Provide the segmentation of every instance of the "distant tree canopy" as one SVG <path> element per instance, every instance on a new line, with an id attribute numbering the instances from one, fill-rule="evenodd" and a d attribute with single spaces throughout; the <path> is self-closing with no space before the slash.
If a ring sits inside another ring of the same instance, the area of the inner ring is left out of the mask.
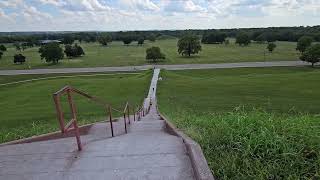
<path id="1" fill-rule="evenodd" d="M 62 40 L 63 44 L 73 44 L 73 43 L 75 40 L 73 36 L 71 35 L 67 35 L 63 38 L 63 42 Z"/>
<path id="2" fill-rule="evenodd" d="M 300 58 L 303 61 L 307 62 L 312 63 L 312 67 L 314 67 L 314 64 L 320 62 L 320 44 L 316 44 L 314 45 L 313 45 L 307 48 L 302 54 Z"/>
<path id="3" fill-rule="evenodd" d="M 239 33 L 236 38 L 236 44 L 239 44 L 241 46 L 246 46 L 250 44 L 251 42 L 248 34 L 246 33 Z"/>
<path id="4" fill-rule="evenodd" d="M 216 32 L 206 32 L 202 37 L 202 43 L 207 44 L 216 44 L 220 43 L 220 44 L 224 42 L 227 36 L 225 35 L 227 34 Z"/>
<path id="5" fill-rule="evenodd" d="M 311 47 L 312 41 L 313 43 L 313 38 L 308 36 L 304 36 L 300 38 L 299 39 L 297 45 L 296 50 L 301 52 L 302 54 L 310 45 Z"/>
<path id="6" fill-rule="evenodd" d="M 63 53 L 63 49 L 60 47 L 59 43 L 49 43 L 39 48 L 39 52 L 41 57 L 41 59 L 45 59 L 46 62 L 51 62 L 55 64 L 58 63 L 59 60 L 63 59 L 64 55 Z"/>
<path id="7" fill-rule="evenodd" d="M 155 33 L 154 35 L 153 33 L 149 35 L 147 39 L 152 42 L 155 42 L 156 40 L 156 38 Z"/>
<path id="8" fill-rule="evenodd" d="M 272 42 L 268 43 L 267 47 L 268 51 L 272 53 L 276 47 L 276 44 Z"/>
<path id="9" fill-rule="evenodd" d="M 202 49 L 199 37 L 195 35 L 190 34 L 186 34 L 188 35 L 185 35 L 181 38 L 179 40 L 177 45 L 178 47 L 178 53 L 183 55 L 184 56 L 189 56 L 189 58 L 192 54 L 196 54 L 199 53 Z"/>
<path id="10" fill-rule="evenodd" d="M 144 43 L 144 37 L 140 37 L 138 40 L 138 45 L 143 45 Z"/>
<path id="11" fill-rule="evenodd" d="M 112 36 L 111 36 L 108 34 L 104 33 L 102 34 L 98 37 L 98 41 L 101 45 L 105 46 L 109 45 L 107 44 L 112 42 Z"/>
<path id="12" fill-rule="evenodd" d="M 255 34 L 259 36 L 254 37 L 253 35 L 252 40 L 259 42 L 275 42 L 277 39 L 277 37 L 275 33 L 271 32 L 265 32 L 260 34 L 258 35 L 259 34 Z"/>
<path id="13" fill-rule="evenodd" d="M 65 51 L 64 51 L 66 55 L 68 58 L 79 57 L 86 54 L 84 52 L 82 48 L 82 47 L 77 44 L 73 45 L 75 46 L 69 45 L 65 45 Z"/>
<path id="14" fill-rule="evenodd" d="M 17 64 L 17 63 L 22 64 L 26 61 L 26 57 L 21 54 L 15 54 L 14 57 L 14 63 Z"/>
<path id="15" fill-rule="evenodd" d="M 0 45 L 0 51 L 5 52 L 3 51 L 7 51 L 7 49 L 4 45 Z"/>
<path id="16" fill-rule="evenodd" d="M 158 47 L 150 47 L 152 48 L 148 48 L 146 51 L 146 59 L 149 61 L 157 62 L 157 61 L 165 59 L 165 55 L 162 53 L 161 52 L 160 48 Z"/>

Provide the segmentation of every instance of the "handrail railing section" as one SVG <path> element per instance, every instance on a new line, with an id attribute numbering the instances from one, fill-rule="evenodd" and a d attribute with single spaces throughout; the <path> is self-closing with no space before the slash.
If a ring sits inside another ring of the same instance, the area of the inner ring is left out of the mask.
<path id="1" fill-rule="evenodd" d="M 105 110 L 110 123 L 111 133 L 112 137 L 114 137 L 113 122 L 112 115 L 112 111 L 115 111 L 119 113 L 123 113 L 125 133 L 128 133 L 127 128 L 127 123 L 131 124 L 130 117 L 130 108 L 132 109 L 134 121 L 138 120 L 138 121 L 150 111 L 151 103 L 145 110 L 145 100 L 141 106 L 137 106 L 136 110 L 127 102 L 125 106 L 123 111 L 113 108 L 110 104 L 99 98 L 88 94 L 70 86 L 66 86 L 61 89 L 55 93 L 53 95 L 56 111 L 59 122 L 61 133 L 64 134 L 74 130 L 78 148 L 80 152 L 82 149 L 82 145 L 80 137 L 80 133 L 79 129 L 77 116 L 77 112 L 73 97 L 72 95 L 75 93 L 92 101 L 103 106 Z M 65 124 L 65 120 L 64 113 L 62 109 L 61 100 L 61 96 L 66 94 L 67 98 L 72 117 L 71 116 L 71 121 Z"/>

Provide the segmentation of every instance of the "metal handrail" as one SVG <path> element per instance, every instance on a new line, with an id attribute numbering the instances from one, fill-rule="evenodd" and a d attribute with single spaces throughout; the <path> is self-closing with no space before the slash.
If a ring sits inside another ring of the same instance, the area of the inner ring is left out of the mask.
<path id="1" fill-rule="evenodd" d="M 126 134 L 127 132 L 127 119 L 130 125 L 131 124 L 130 117 L 130 108 L 131 106 L 129 102 L 127 102 L 123 111 L 113 108 L 110 104 L 99 98 L 88 94 L 81 91 L 70 86 L 66 86 L 61 89 L 53 94 L 53 98 L 55 103 L 56 110 L 60 126 L 61 131 L 62 133 L 66 133 L 73 130 L 75 131 L 76 141 L 77 139 L 78 150 L 81 151 L 82 149 L 81 141 L 77 119 L 77 114 L 75 105 L 73 100 L 72 93 L 75 93 L 87 98 L 92 101 L 104 106 L 108 116 L 110 124 L 112 137 L 114 137 L 113 125 L 112 118 L 112 110 L 116 111 L 119 113 L 123 113 L 125 132 Z M 66 124 L 68 125 L 65 125 L 64 113 L 63 114 L 61 103 L 61 99 L 60 97 L 65 94 L 67 94 L 68 98 L 68 102 L 71 110 L 72 116 L 72 117 L 71 121 Z M 144 105 L 145 101 L 143 101 L 142 105 L 138 106 L 138 110 L 136 111 L 132 108 L 133 115 L 134 119 L 135 122 L 136 120 L 136 114 L 137 116 L 137 120 L 139 120 L 148 113 L 150 109 L 150 104 L 147 111 L 145 109 Z"/>

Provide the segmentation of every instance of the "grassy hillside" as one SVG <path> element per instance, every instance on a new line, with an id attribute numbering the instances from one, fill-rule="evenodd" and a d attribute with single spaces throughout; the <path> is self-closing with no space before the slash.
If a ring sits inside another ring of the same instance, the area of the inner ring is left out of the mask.
<path id="1" fill-rule="evenodd" d="M 210 167 L 218 179 L 316 179 L 320 177 L 320 128 L 319 104 L 318 99 L 320 93 L 318 79 L 320 73 L 319 69 L 303 68 L 243 68 L 239 69 L 215 70 L 162 71 L 163 80 L 159 85 L 158 97 L 160 110 L 168 117 L 181 129 L 200 144 L 208 161 Z"/>
<path id="2" fill-rule="evenodd" d="M 0 143 L 11 140 L 49 132 L 59 129 L 53 102 L 52 94 L 64 86 L 69 85 L 95 96 L 100 97 L 112 104 L 114 108 L 122 109 L 127 101 L 133 104 L 137 105 L 141 103 L 148 87 L 151 75 L 150 71 L 139 75 L 105 75 L 84 77 L 61 78 L 46 80 L 41 80 L 37 81 L 4 86 L 0 86 L 0 121 L 1 125 L 0 130 Z M 76 96 L 75 100 L 81 125 L 82 124 L 105 120 L 106 118 L 105 111 L 102 107 L 81 97 Z M 66 104 L 63 104 L 66 112 L 66 119 L 71 116 Z M 15 76 L 8 76 L 11 78 Z"/>

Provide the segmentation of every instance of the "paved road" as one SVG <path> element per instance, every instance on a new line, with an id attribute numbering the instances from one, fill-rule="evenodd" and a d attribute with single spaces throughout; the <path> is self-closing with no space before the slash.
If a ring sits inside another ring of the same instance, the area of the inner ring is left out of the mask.
<path id="1" fill-rule="evenodd" d="M 273 62 L 250 62 L 232 63 L 210 64 L 192 64 L 170 65 L 150 65 L 134 66 L 112 67 L 103 67 L 81 68 L 70 68 L 48 69 L 43 69 L 21 70 L 0 70 L 0 75 L 8 75 L 31 74 L 48 74 L 69 73 L 85 73 L 108 72 L 119 72 L 138 71 L 150 69 L 155 67 L 157 68 L 169 70 L 173 70 L 196 69 L 209 69 L 228 68 L 251 67 L 271 67 L 294 66 L 304 66 L 309 64 L 299 61 L 275 61 Z"/>
<path id="2" fill-rule="evenodd" d="M 49 180 L 103 180 L 107 179 L 118 180 L 148 180 L 152 179 L 161 180 L 194 180 L 193 168 L 185 146 L 181 138 L 167 133 L 165 127 L 165 123 L 158 114 L 155 103 L 153 103 L 150 112 L 139 121 L 131 122 L 128 134 L 124 134 L 123 119 L 113 123 L 117 137 L 110 138 L 110 128 L 105 128 L 110 124 L 106 123 L 97 123 L 90 129 L 89 134 L 81 137 L 84 146 L 82 151 L 78 153 L 74 138 L 67 138 L 55 140 L 23 144 L 4 146 L 0 147 L 0 179 L 11 180 L 40 180 L 44 179 Z M 159 72 L 156 68 L 150 87 L 147 99 L 155 99 L 155 94 Z"/>

